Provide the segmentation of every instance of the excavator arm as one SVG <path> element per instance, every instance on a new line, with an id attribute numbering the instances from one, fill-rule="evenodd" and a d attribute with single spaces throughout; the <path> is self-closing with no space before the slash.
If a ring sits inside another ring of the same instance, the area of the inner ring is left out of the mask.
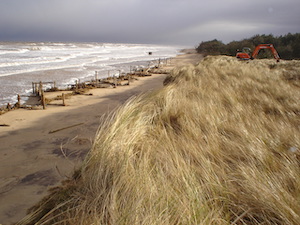
<path id="1" fill-rule="evenodd" d="M 252 55 L 252 59 L 255 59 L 256 58 L 258 54 L 261 49 L 270 49 L 272 52 L 274 57 L 277 61 L 278 63 L 280 59 L 280 58 L 276 50 L 273 45 L 274 44 L 261 44 L 257 46 L 256 46 L 255 50 L 254 50 Z"/>

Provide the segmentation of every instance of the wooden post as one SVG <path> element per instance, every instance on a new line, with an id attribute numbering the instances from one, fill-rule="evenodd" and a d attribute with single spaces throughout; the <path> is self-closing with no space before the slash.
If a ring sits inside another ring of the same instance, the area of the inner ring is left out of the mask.
<path id="1" fill-rule="evenodd" d="M 7 103 L 7 109 L 9 112 L 12 108 L 10 104 L 11 103 Z"/>
<path id="2" fill-rule="evenodd" d="M 117 79 L 115 75 L 114 74 L 113 80 L 114 78 L 114 88 L 118 87 L 117 86 Z"/>
<path id="3" fill-rule="evenodd" d="M 96 87 L 98 87 L 98 73 L 99 72 L 95 71 L 95 75 Z"/>
<path id="4" fill-rule="evenodd" d="M 76 80 L 76 91 L 78 91 L 78 80 Z"/>
<path id="5" fill-rule="evenodd" d="M 38 93 L 37 83 L 33 83 L 34 87 L 34 93 L 37 97 Z"/>
<path id="6" fill-rule="evenodd" d="M 21 105 L 20 101 L 21 99 L 20 95 L 18 94 L 17 99 L 18 101 L 17 104 L 19 108 Z"/>
<path id="7" fill-rule="evenodd" d="M 66 106 L 65 101 L 65 94 L 63 92 L 62 95 L 63 106 Z"/>
<path id="8" fill-rule="evenodd" d="M 130 85 L 131 77 L 132 76 L 128 74 L 128 85 Z"/>
<path id="9" fill-rule="evenodd" d="M 41 98 L 43 109 L 46 109 L 46 105 L 44 92 L 42 89 L 41 94 Z"/>
<path id="10" fill-rule="evenodd" d="M 39 87 L 39 95 L 42 96 L 42 92 L 43 86 L 42 82 L 40 80 Z"/>
<path id="11" fill-rule="evenodd" d="M 35 94 L 35 86 L 33 81 L 32 84 L 33 94 Z"/>

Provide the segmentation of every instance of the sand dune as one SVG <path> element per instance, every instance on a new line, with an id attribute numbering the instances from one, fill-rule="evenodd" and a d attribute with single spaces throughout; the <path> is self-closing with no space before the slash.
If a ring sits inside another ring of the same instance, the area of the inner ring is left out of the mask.
<path id="1" fill-rule="evenodd" d="M 116 224 L 278 224 L 298 224 L 300 219 L 299 197 L 300 193 L 300 170 L 299 91 L 299 61 L 283 61 L 277 64 L 274 60 L 258 60 L 243 62 L 231 57 L 223 56 L 207 57 L 196 66 L 188 65 L 176 68 L 164 82 L 166 86 L 161 89 L 130 100 L 106 119 L 102 120 L 93 145 L 81 167 L 59 187 L 52 189 L 49 195 L 31 209 L 32 214 L 22 220 L 20 224 Z M 23 181 L 29 182 L 30 178 Z"/>

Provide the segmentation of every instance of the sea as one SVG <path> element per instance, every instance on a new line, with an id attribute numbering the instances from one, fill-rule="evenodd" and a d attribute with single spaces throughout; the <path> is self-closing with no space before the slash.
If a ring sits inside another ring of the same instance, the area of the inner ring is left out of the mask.
<path id="1" fill-rule="evenodd" d="M 156 63 L 160 59 L 164 59 L 174 57 L 180 53 L 182 46 L 173 46 L 146 44 L 101 43 L 72 43 L 36 42 L 0 42 L 0 107 L 4 107 L 8 103 L 13 104 L 17 102 L 17 94 L 21 95 L 22 102 L 26 101 L 27 96 L 32 95 L 32 82 L 56 82 L 57 88 L 66 88 L 70 85 L 75 84 L 76 81 L 84 81 L 91 80 L 97 74 L 98 79 L 125 73 L 137 68 L 150 66 Z"/>

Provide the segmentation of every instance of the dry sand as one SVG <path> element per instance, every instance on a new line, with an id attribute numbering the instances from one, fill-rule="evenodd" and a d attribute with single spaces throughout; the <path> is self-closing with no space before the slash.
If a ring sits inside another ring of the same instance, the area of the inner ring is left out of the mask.
<path id="1" fill-rule="evenodd" d="M 46 110 L 32 110 L 20 109 L 1 115 L 0 116 L 0 124 L 5 124 L 10 126 L 0 126 L 0 224 L 10 224 L 19 220 L 25 216 L 28 209 L 40 200 L 46 195 L 49 188 L 59 185 L 61 181 L 72 175 L 72 172 L 79 167 L 86 154 L 91 147 L 95 135 L 98 128 L 100 119 L 103 115 L 112 111 L 133 96 L 149 91 L 162 88 L 165 75 L 154 74 L 153 76 L 140 78 L 128 86 L 123 86 L 115 88 L 99 89 L 92 89 L 89 94 L 74 96 L 66 100 L 66 106 L 61 106 L 61 101 L 52 102 L 48 105 Z M 172 59 L 171 64 L 165 69 L 171 69 L 175 66 L 190 63 L 194 64 L 200 61 L 203 56 L 196 54 L 184 54 Z M 60 93 L 54 93 L 56 96 Z"/>

